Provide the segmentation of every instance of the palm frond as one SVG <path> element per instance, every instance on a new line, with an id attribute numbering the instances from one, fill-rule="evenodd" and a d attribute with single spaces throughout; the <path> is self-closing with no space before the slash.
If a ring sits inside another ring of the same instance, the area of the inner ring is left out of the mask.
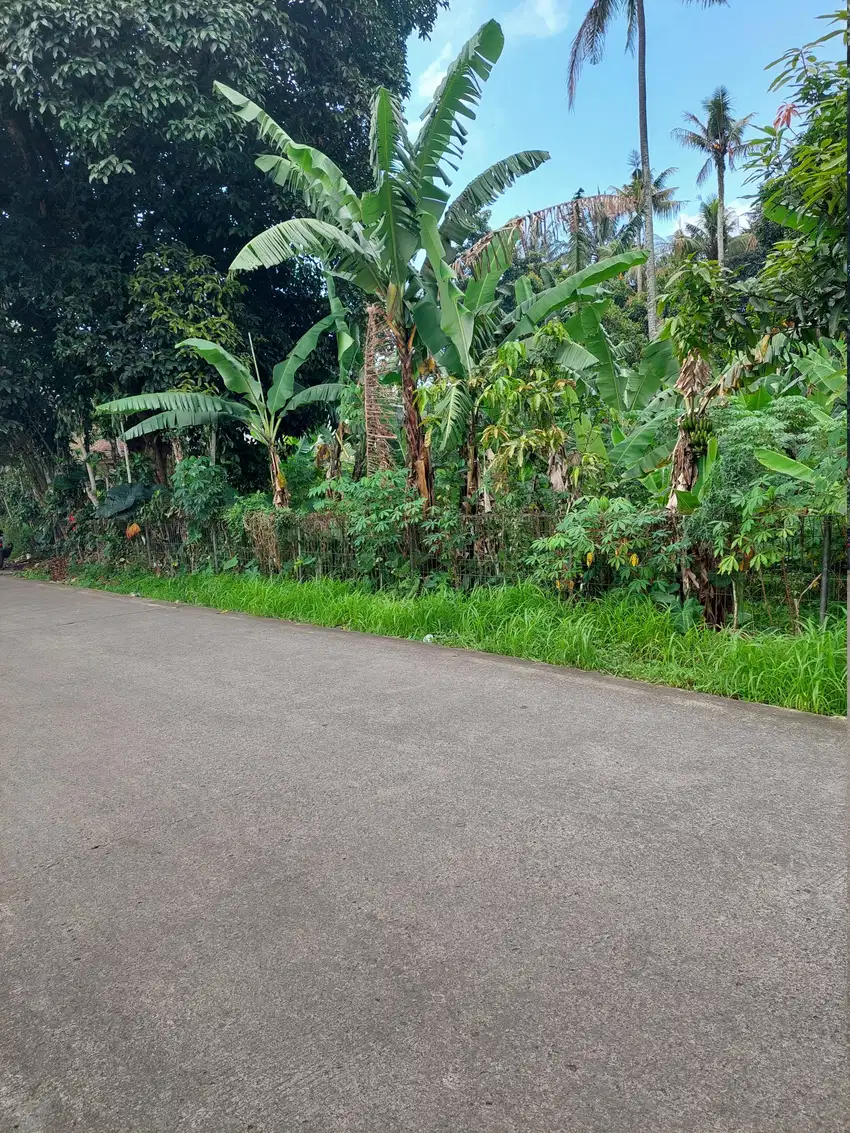
<path id="1" fill-rule="evenodd" d="M 571 109 L 574 104 L 578 82 L 583 64 L 587 60 L 592 64 L 598 64 L 603 56 L 606 36 L 613 17 L 624 5 L 629 11 L 633 6 L 632 0 L 595 0 L 586 14 L 578 30 L 571 46 L 568 68 L 568 103 Z M 631 21 L 628 35 L 631 35 Z"/>
<path id="2" fill-rule="evenodd" d="M 492 258 L 501 254 L 501 250 L 508 242 L 512 247 L 517 241 L 525 249 L 560 238 L 568 240 L 581 227 L 583 219 L 593 214 L 617 217 L 629 215 L 633 210 L 632 201 L 619 191 L 578 197 L 513 219 L 499 229 L 487 233 L 471 248 L 456 259 L 454 265 L 457 275 L 472 274 L 477 276 L 491 270 Z"/>

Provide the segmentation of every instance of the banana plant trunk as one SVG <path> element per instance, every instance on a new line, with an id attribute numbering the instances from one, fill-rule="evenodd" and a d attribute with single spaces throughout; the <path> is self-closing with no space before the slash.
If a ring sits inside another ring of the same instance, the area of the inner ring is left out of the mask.
<path id="1" fill-rule="evenodd" d="M 465 489 L 463 504 L 463 509 L 466 514 L 472 515 L 476 513 L 480 486 L 480 474 L 477 441 L 477 424 L 476 415 L 474 410 L 470 415 L 466 444 L 466 453 Z"/>
<path id="2" fill-rule="evenodd" d="M 647 253 L 646 269 L 648 334 L 650 339 L 654 339 L 657 332 L 657 296 L 653 214 L 653 188 L 649 154 L 647 114 L 646 71 L 646 36 L 644 0 L 636 0 L 638 76 L 639 135 L 642 173 L 644 222 Z"/>
<path id="3" fill-rule="evenodd" d="M 275 445 L 270 443 L 268 450 L 269 469 L 272 488 L 273 506 L 279 509 L 287 507 L 289 503 L 289 494 L 285 477 L 282 471 L 279 453 Z"/>
<path id="4" fill-rule="evenodd" d="M 393 327 L 399 359 L 402 387 L 403 412 L 408 461 L 408 482 L 417 488 L 427 507 L 433 505 L 433 476 L 428 448 L 426 444 L 419 411 L 416 401 L 416 386 L 413 371 L 412 333 L 409 338 L 405 329 Z"/>
<path id="5" fill-rule="evenodd" d="M 698 463 L 691 444 L 690 436 L 682 421 L 679 425 L 678 438 L 671 459 L 671 474 L 670 493 L 666 507 L 669 513 L 678 512 L 678 502 L 677 491 L 691 491 L 696 480 L 698 472 Z"/>
<path id="6" fill-rule="evenodd" d="M 717 162 L 717 178 L 718 192 L 717 215 L 717 258 L 719 265 L 723 266 L 725 258 L 725 171 L 722 159 Z"/>

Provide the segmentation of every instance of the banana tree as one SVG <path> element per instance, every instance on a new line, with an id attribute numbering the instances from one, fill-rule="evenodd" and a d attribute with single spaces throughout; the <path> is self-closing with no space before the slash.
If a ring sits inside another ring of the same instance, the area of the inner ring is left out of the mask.
<path id="1" fill-rule="evenodd" d="M 605 301 L 599 294 L 600 285 L 646 259 L 646 252 L 636 250 L 598 262 L 534 295 L 528 277 L 521 277 L 515 283 L 515 307 L 505 316 L 496 298 L 496 287 L 510 261 L 519 234 L 515 230 L 510 240 L 496 240 L 476 263 L 478 272 L 461 291 L 456 275 L 446 262 L 439 234 L 432 226 L 425 229 L 427 264 L 434 267 L 435 280 L 413 309 L 419 333 L 445 376 L 444 392 L 432 410 L 440 424 L 441 450 L 460 444 L 465 434 L 468 465 L 467 500 L 473 501 L 478 485 L 475 422 L 480 397 L 477 401 L 472 390 L 485 358 L 503 344 L 527 339 L 548 317 L 574 304 L 576 312 L 566 319 L 557 365 L 583 374 L 592 368 L 596 385 L 613 387 L 616 375 L 615 361 L 600 323 Z"/>
<path id="2" fill-rule="evenodd" d="M 170 391 L 148 393 L 116 400 L 99 405 L 96 412 L 127 414 L 151 412 L 151 416 L 124 432 L 124 441 L 168 429 L 173 430 L 220 423 L 226 420 L 237 420 L 253 438 L 266 449 L 274 507 L 287 506 L 288 493 L 281 467 L 279 447 L 283 420 L 288 413 L 309 404 L 330 403 L 338 399 L 343 387 L 341 382 L 325 383 L 305 388 L 297 387 L 295 380 L 298 370 L 315 348 L 322 333 L 336 328 L 341 375 L 353 356 L 357 344 L 346 328 L 332 295 L 332 312 L 301 337 L 283 362 L 274 367 L 270 387 L 264 389 L 252 346 L 252 370 L 217 343 L 192 337 L 178 344 L 178 348 L 190 349 L 214 366 L 227 389 L 237 397 L 233 398 L 200 392 Z"/>
<path id="3" fill-rule="evenodd" d="M 430 463 L 417 401 L 416 356 L 425 352 L 413 310 L 427 291 L 451 286 L 443 258 L 430 253 L 427 273 L 418 268 L 427 239 L 435 251 L 434 236 L 453 249 L 475 228 L 475 213 L 491 204 L 520 177 L 539 167 L 550 155 L 538 150 L 522 151 L 490 166 L 449 203 L 451 181 L 445 167 L 458 168 L 468 135 L 461 119 L 473 117 L 484 84 L 502 51 L 505 40 L 498 22 L 485 22 L 462 48 L 422 116 L 423 123 L 414 140 L 409 137 L 399 100 L 383 87 L 376 90 L 371 106 L 370 159 L 374 184 L 365 194 L 356 193 L 339 167 L 317 148 L 296 142 L 254 102 L 223 84 L 215 83 L 215 91 L 231 102 L 240 118 L 255 125 L 260 136 L 275 151 L 257 158 L 256 165 L 279 186 L 299 195 L 310 215 L 280 222 L 253 238 L 237 255 L 230 267 L 236 272 L 274 267 L 292 257 L 305 256 L 319 260 L 331 274 L 350 281 L 380 302 L 395 345 L 402 385 L 408 476 L 427 500 L 433 495 Z M 451 337 L 462 356 L 468 345 L 469 320 L 453 327 Z"/>

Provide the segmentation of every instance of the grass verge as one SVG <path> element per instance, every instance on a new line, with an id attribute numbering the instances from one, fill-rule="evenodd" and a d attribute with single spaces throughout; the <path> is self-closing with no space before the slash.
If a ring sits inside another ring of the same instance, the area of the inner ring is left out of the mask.
<path id="1" fill-rule="evenodd" d="M 165 577 L 133 571 L 105 576 L 101 568 L 81 568 L 74 581 L 79 585 L 154 598 L 383 635 L 420 640 L 429 634 L 439 644 L 552 663 L 827 715 L 847 714 L 846 620 L 830 620 L 823 629 L 811 624 L 802 634 L 713 632 L 698 628 L 678 633 L 669 614 L 649 601 L 614 591 L 602 598 L 566 604 L 531 586 L 478 589 L 470 593 L 439 592 L 411 598 L 388 592 L 373 592 L 355 584 L 328 579 L 301 583 L 273 578 L 203 573 Z"/>

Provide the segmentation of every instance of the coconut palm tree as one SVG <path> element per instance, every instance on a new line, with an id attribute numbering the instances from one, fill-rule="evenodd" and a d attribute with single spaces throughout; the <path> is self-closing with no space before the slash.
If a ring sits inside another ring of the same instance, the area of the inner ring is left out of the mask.
<path id="1" fill-rule="evenodd" d="M 626 50 L 633 51 L 637 46 L 639 131 L 645 237 L 649 256 L 647 262 L 648 320 L 650 339 L 655 336 L 657 329 L 657 295 L 653 216 L 653 182 L 650 164 L 647 117 L 646 80 L 646 33 L 644 0 L 593 0 L 575 36 L 571 49 L 568 71 L 568 97 L 570 107 L 574 105 L 578 81 L 585 60 L 597 65 L 604 56 L 605 40 L 614 17 L 622 12 L 627 18 Z M 683 3 L 700 2 L 704 8 L 724 4 L 728 0 L 682 0 Z"/>
<path id="2" fill-rule="evenodd" d="M 753 233 L 748 230 L 737 232 L 738 219 L 721 207 L 717 196 L 700 201 L 699 216 L 696 222 L 688 222 L 674 233 L 672 244 L 673 255 L 678 258 L 688 255 L 696 255 L 699 259 L 720 260 L 720 248 L 724 248 L 730 257 L 752 250 L 756 242 Z"/>
<path id="3" fill-rule="evenodd" d="M 646 246 L 646 240 L 643 198 L 643 181 L 640 154 L 633 149 L 628 156 L 629 179 L 621 188 L 612 187 L 610 192 L 620 194 L 629 204 L 629 220 L 623 227 L 622 239 L 629 241 L 624 247 Z M 652 200 L 653 216 L 663 219 L 668 219 L 677 214 L 682 203 L 674 198 L 677 188 L 668 184 L 673 174 L 677 172 L 676 167 L 669 167 L 656 174 L 651 170 L 652 184 Z M 643 293 L 643 269 L 638 267 L 638 292 Z"/>
<path id="4" fill-rule="evenodd" d="M 697 184 L 702 185 L 714 167 L 717 179 L 717 260 L 722 266 L 725 258 L 725 169 L 735 170 L 736 161 L 747 156 L 752 150 L 753 143 L 744 140 L 744 134 L 752 119 L 752 114 L 739 119 L 733 118 L 732 103 L 728 89 L 721 85 L 702 104 L 706 117 L 704 122 L 692 113 L 686 113 L 683 118 L 689 126 L 673 130 L 672 136 L 684 146 L 706 155 L 706 160 L 697 177 Z"/>

